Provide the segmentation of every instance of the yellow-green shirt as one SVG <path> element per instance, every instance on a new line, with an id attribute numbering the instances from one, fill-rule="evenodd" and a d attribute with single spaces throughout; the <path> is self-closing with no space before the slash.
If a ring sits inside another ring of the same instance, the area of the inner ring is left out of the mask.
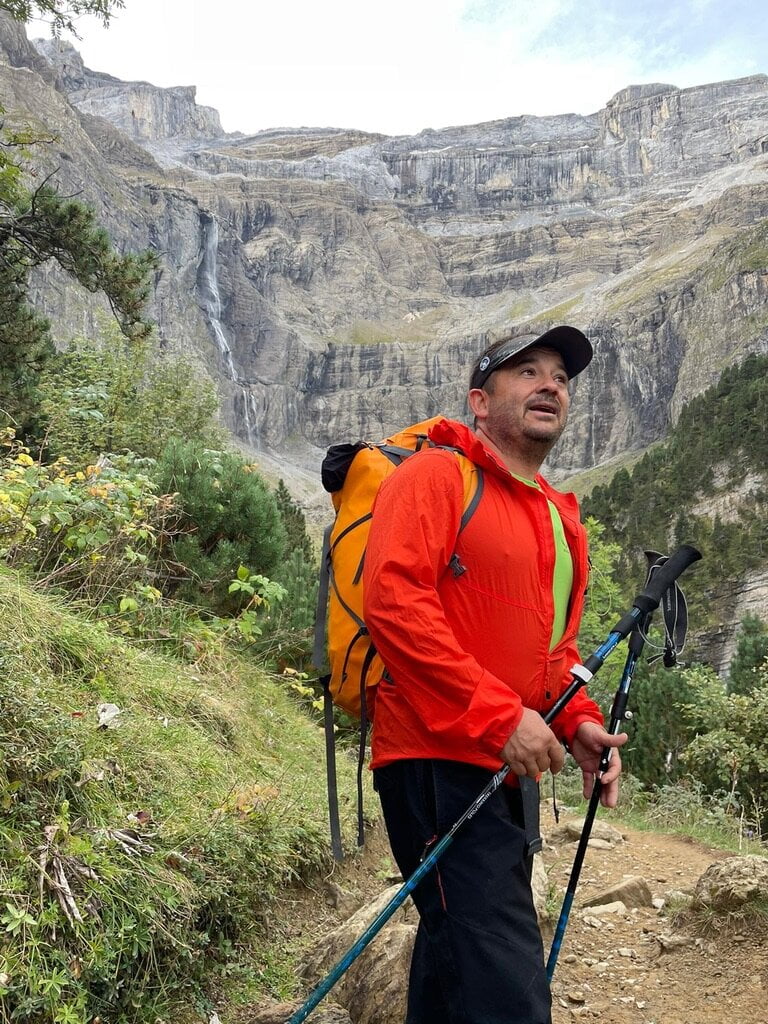
<path id="1" fill-rule="evenodd" d="M 555 505 L 547 499 L 552 524 L 554 544 L 556 553 L 552 584 L 554 608 L 554 615 L 550 645 L 550 651 L 554 648 L 562 637 L 565 630 L 573 581 L 573 561 L 567 542 L 561 518 Z M 540 486 L 534 481 L 512 474 L 517 479 L 529 486 L 541 490 Z"/>

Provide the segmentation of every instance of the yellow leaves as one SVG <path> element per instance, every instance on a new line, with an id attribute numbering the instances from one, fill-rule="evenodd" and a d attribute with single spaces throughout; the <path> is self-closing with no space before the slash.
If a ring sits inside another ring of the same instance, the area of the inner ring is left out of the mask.
<path id="1" fill-rule="evenodd" d="M 255 783 L 241 790 L 233 792 L 219 809 L 223 813 L 230 813 L 243 820 L 253 815 L 265 806 L 279 798 L 280 790 L 274 786 Z"/>
<path id="2" fill-rule="evenodd" d="M 35 465 L 35 462 L 27 452 L 21 451 L 16 456 L 13 461 L 17 464 L 28 467 Z"/>

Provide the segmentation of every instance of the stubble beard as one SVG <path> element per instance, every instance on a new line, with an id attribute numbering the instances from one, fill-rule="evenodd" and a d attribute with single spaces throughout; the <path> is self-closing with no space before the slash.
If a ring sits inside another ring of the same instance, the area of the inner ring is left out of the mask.
<path id="1" fill-rule="evenodd" d="M 542 463 L 565 429 L 565 421 L 558 424 L 556 429 L 545 425 L 539 426 L 526 422 L 523 416 L 502 415 L 489 417 L 485 428 L 500 450 L 522 455 Z"/>

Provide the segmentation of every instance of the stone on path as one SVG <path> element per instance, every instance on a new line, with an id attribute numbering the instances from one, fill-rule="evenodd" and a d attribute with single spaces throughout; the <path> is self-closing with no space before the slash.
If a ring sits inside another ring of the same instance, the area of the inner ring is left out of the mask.
<path id="1" fill-rule="evenodd" d="M 631 876 L 614 885 L 607 888 L 598 893 L 591 896 L 583 902 L 582 907 L 593 907 L 620 901 L 624 903 L 626 907 L 652 907 L 652 894 L 646 880 L 640 876 Z"/>
<path id="2" fill-rule="evenodd" d="M 556 845 L 580 840 L 584 824 L 584 818 L 567 822 L 555 828 L 547 834 L 547 841 L 551 844 Z M 624 836 L 619 830 L 597 819 L 593 824 L 590 835 L 592 839 L 600 840 L 614 846 L 624 842 Z"/>

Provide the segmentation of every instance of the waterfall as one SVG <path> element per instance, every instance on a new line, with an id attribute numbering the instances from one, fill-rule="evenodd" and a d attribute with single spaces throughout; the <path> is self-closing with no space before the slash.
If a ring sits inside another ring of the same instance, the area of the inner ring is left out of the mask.
<path id="1" fill-rule="evenodd" d="M 232 355 L 221 320 L 221 299 L 218 285 L 217 262 L 218 238 L 218 223 L 212 215 L 204 220 L 202 232 L 203 236 L 202 256 L 198 269 L 198 291 L 203 309 L 207 315 L 218 348 L 222 357 L 227 375 L 231 380 L 236 381 L 237 377 Z"/>
<path id="2" fill-rule="evenodd" d="M 222 312 L 217 269 L 219 231 L 216 218 L 205 216 L 202 222 L 202 251 L 197 276 L 197 288 L 201 306 L 207 317 L 223 362 L 226 377 L 236 385 L 242 401 L 242 430 L 235 431 L 252 447 L 259 447 L 258 412 L 250 384 L 238 375 L 221 319 Z M 235 399 L 235 416 L 239 415 L 239 402 Z"/>

